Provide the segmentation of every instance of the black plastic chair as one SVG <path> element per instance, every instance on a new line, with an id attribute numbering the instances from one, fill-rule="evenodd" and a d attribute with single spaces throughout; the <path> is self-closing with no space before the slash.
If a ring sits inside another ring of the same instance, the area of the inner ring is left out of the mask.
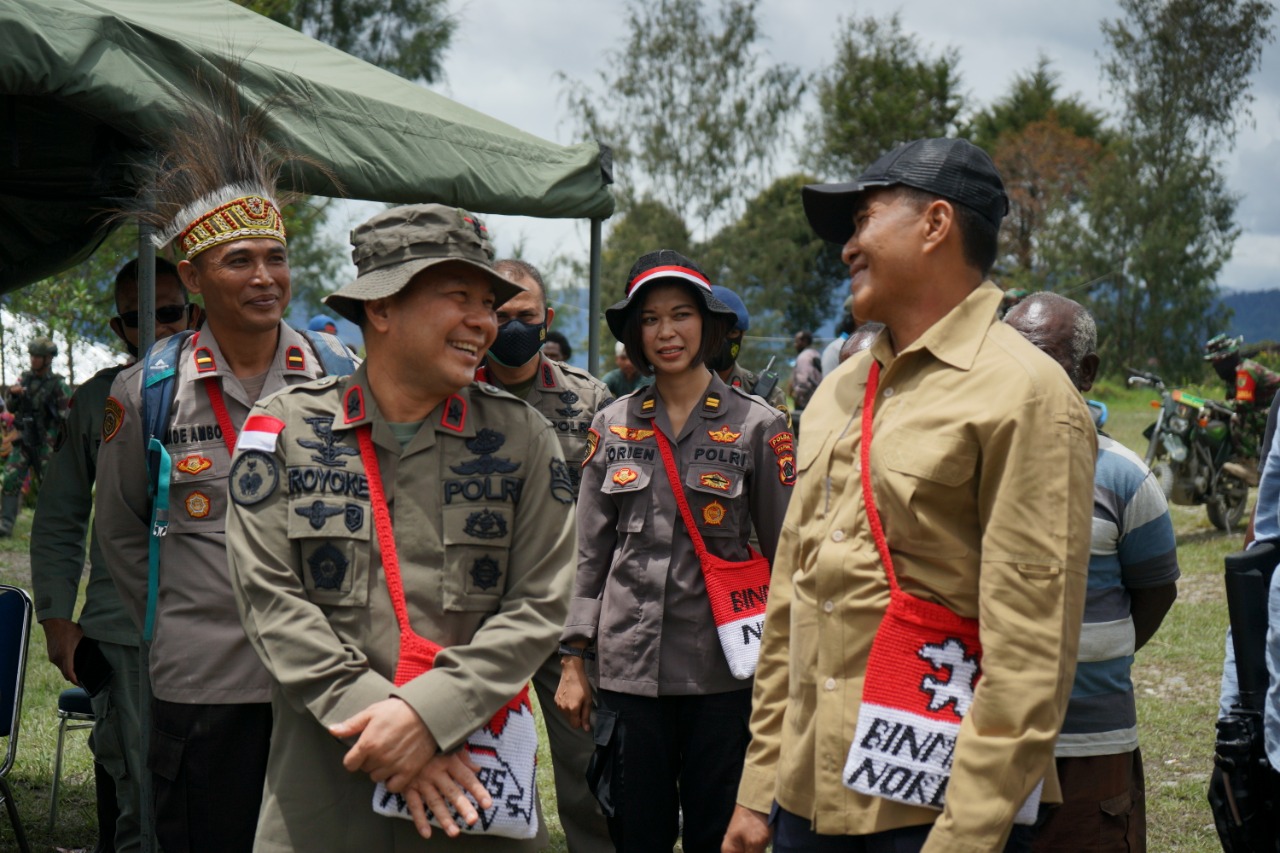
<path id="1" fill-rule="evenodd" d="M 23 826 L 6 777 L 16 758 L 21 707 L 26 667 L 26 655 L 30 636 L 33 612 L 32 600 L 24 589 L 0 584 L 0 737 L 7 740 L 7 748 L 3 762 L 0 766 L 0 800 L 4 801 L 13 827 L 19 851 L 30 853 Z"/>

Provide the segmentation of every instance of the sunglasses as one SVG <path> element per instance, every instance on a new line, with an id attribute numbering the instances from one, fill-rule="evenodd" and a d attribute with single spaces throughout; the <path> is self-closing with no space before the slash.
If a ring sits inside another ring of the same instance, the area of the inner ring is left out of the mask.
<path id="1" fill-rule="evenodd" d="M 155 322 L 159 325 L 172 324 L 178 322 L 186 317 L 189 305 L 171 305 L 158 307 L 155 311 Z M 136 311 L 121 312 L 117 316 L 126 328 L 137 328 L 139 324 L 140 312 Z"/>

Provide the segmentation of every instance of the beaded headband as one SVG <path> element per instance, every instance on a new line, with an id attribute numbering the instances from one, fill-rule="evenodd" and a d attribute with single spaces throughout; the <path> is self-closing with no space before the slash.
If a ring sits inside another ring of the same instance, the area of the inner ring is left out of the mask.
<path id="1" fill-rule="evenodd" d="M 285 225 L 279 210 L 272 200 L 262 195 L 252 194 L 237 197 L 198 214 L 177 236 L 181 249 L 189 259 L 214 246 L 241 239 L 261 238 L 272 239 L 286 245 Z"/>

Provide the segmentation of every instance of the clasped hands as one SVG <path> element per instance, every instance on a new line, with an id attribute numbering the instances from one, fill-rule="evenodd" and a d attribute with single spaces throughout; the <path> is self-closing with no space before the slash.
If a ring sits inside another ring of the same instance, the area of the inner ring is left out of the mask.
<path id="1" fill-rule="evenodd" d="M 373 704 L 350 718 L 328 729 L 337 738 L 358 738 L 343 758 L 343 765 L 349 772 L 364 772 L 376 783 L 383 782 L 388 790 L 404 797 L 418 832 L 427 839 L 432 831 L 426 813 L 428 808 L 448 837 L 457 837 L 462 831 L 452 817 L 450 804 L 468 826 L 474 825 L 479 816 L 467 793 L 485 810 L 492 808 L 492 798 L 477 777 L 480 769 L 464 748 L 448 754 L 440 753 L 435 739 L 416 711 L 402 699 L 392 697 Z"/>

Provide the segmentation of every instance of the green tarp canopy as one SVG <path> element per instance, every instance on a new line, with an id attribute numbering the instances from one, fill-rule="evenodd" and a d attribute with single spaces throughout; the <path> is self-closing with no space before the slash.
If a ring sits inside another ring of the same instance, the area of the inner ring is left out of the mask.
<path id="1" fill-rule="evenodd" d="M 286 188 L 311 194 L 404 203 L 435 201 L 484 213 L 603 220 L 613 212 L 607 152 L 592 142 L 566 148 L 534 137 L 224 0 L 5 0 L 0 5 L 0 294 L 60 271 L 90 254 L 109 230 L 103 214 L 135 191 L 130 168 L 179 116 L 178 92 L 199 97 L 226 77 L 229 57 L 236 57 L 238 84 L 248 105 L 275 98 L 273 141 L 328 165 L 342 183 L 342 192 L 316 172 L 301 171 Z"/>

